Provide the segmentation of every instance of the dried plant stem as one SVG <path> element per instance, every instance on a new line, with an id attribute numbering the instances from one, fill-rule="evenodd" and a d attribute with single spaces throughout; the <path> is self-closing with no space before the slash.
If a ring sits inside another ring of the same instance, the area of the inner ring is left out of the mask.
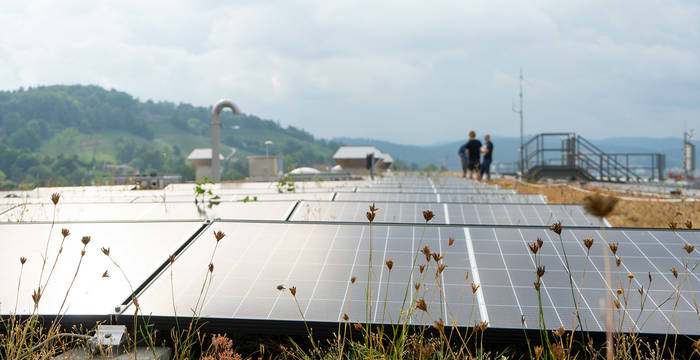
<path id="1" fill-rule="evenodd" d="M 370 349 L 372 348 L 372 342 L 370 325 L 371 321 L 372 307 L 372 296 L 371 279 L 372 275 L 373 255 L 373 229 L 372 222 L 370 222 L 369 227 L 369 255 L 368 272 L 368 276 L 366 290 L 366 311 L 365 334 L 365 340 L 367 344 Z"/>
<path id="2" fill-rule="evenodd" d="M 317 354 L 320 354 L 320 352 L 316 345 L 311 331 L 308 325 L 303 312 L 301 309 L 300 305 L 297 298 L 296 299 L 296 295 L 292 295 L 293 298 L 304 323 L 307 333 L 309 339 L 314 349 Z"/>
<path id="3" fill-rule="evenodd" d="M 543 310 L 541 291 L 544 289 L 537 289 L 538 315 L 538 319 L 540 331 L 540 337 L 541 343 L 546 344 L 547 351 L 551 354 L 552 350 L 552 346 L 550 342 L 545 320 L 544 315 L 544 308 Z M 535 255 L 536 263 L 536 268 L 539 268 L 541 263 L 540 258 L 541 255 Z M 541 280 L 538 276 L 537 282 L 541 284 Z"/>
<path id="4" fill-rule="evenodd" d="M 13 324 L 17 313 L 18 303 L 18 301 L 20 289 L 22 279 L 24 264 L 22 263 L 21 265 L 19 277 L 18 279 L 17 290 L 16 298 L 15 303 L 13 315 Z"/>
<path id="5" fill-rule="evenodd" d="M 48 250 L 50 242 L 52 232 L 55 224 L 56 204 L 54 204 L 51 224 L 48 236 L 46 241 L 44 255 L 43 253 L 42 260 L 42 267 L 40 273 L 39 282 L 38 286 L 39 285 L 40 287 L 43 279 L 43 274 L 47 260 L 48 256 Z"/>
<path id="6" fill-rule="evenodd" d="M 85 253 L 86 245 L 84 245 L 81 254 L 79 261 L 73 276 L 70 284 L 67 290 L 60 307 L 57 313 L 57 316 L 60 315 L 63 308 L 76 279 L 80 269 Z"/>
<path id="7" fill-rule="evenodd" d="M 382 328 L 384 323 L 386 311 L 386 307 L 388 300 L 388 294 L 390 281 L 391 275 L 391 270 L 389 270 L 387 280 L 385 291 L 385 295 L 383 307 L 382 320 Z"/>
<path id="8" fill-rule="evenodd" d="M 202 308 L 203 306 L 203 297 L 206 286 L 213 272 L 208 269 L 210 268 L 207 268 L 201 290 L 200 291 L 197 301 L 193 310 L 193 313 L 196 318 L 197 315 L 200 302 L 202 302 Z M 211 255 L 209 264 L 213 264 L 213 261 L 218 245 L 219 242 L 217 241 Z"/>
<path id="9" fill-rule="evenodd" d="M 607 292 L 606 315 L 606 358 L 609 360 L 614 360 L 613 336 L 614 316 L 612 295 L 613 291 L 611 287 L 611 268 L 608 242 L 605 235 L 605 229 L 601 217 L 600 219 L 600 227 L 602 230 L 604 246 L 602 248 L 605 264 L 605 269 Z"/>
<path id="10" fill-rule="evenodd" d="M 579 290 L 578 298 L 576 300 L 576 310 L 577 316 L 573 319 L 572 332 L 569 338 L 568 350 L 572 350 L 573 340 L 575 331 L 577 324 L 576 326 L 577 319 L 580 322 L 579 310 L 582 297 L 582 292 L 581 288 L 583 285 L 588 264 L 590 260 L 590 248 L 588 248 L 587 251 L 580 283 Z M 580 323 L 581 328 L 582 336 L 583 338 L 583 324 Z"/>
<path id="11" fill-rule="evenodd" d="M 57 252 L 56 255 L 54 262 L 45 282 L 42 288 L 42 292 L 45 292 L 47 287 L 50 282 L 50 280 L 55 269 L 60 256 L 62 254 L 64 242 L 65 242 L 66 236 L 63 236 L 61 243 Z"/>
<path id="12" fill-rule="evenodd" d="M 175 265 L 171 263 L 170 266 L 170 273 L 171 293 L 171 299 L 173 310 L 175 322 L 178 334 L 180 330 L 175 301 L 174 289 L 173 272 L 173 265 Z"/>
<path id="13" fill-rule="evenodd" d="M 424 236 L 426 231 L 427 224 L 428 223 L 424 224 L 418 247 L 413 256 L 410 272 L 409 280 L 407 282 L 400 313 L 400 317 L 404 311 L 408 297 L 410 286 L 411 288 L 411 279 L 413 278 L 413 274 L 418 257 L 424 240 Z M 407 316 L 403 323 L 405 323 L 409 320 L 410 309 L 407 313 Z"/>
<path id="14" fill-rule="evenodd" d="M 135 296 L 133 287 L 129 279 L 126 274 L 122 268 L 111 256 L 112 255 L 108 255 L 109 260 L 110 260 L 115 267 L 117 267 L 120 272 L 130 288 L 132 294 L 132 298 L 136 297 Z"/>

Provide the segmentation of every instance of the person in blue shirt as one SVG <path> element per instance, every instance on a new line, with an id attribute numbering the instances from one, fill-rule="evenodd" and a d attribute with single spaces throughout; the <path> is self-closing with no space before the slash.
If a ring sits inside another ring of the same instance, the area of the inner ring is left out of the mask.
<path id="1" fill-rule="evenodd" d="M 481 150 L 484 154 L 482 162 L 481 162 L 479 179 L 483 178 L 484 174 L 486 174 L 487 179 L 490 180 L 490 165 L 492 161 L 493 144 L 490 140 L 490 135 L 486 134 L 484 137 L 485 143 L 484 148 Z"/>
<path id="2" fill-rule="evenodd" d="M 459 147 L 458 154 L 460 158 L 463 172 L 463 178 L 465 178 L 466 177 L 468 160 L 467 161 L 466 146 L 466 142 Z"/>

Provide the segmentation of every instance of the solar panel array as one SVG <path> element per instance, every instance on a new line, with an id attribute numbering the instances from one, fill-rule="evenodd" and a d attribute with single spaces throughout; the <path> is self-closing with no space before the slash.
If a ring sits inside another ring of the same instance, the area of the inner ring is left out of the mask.
<path id="1" fill-rule="evenodd" d="M 420 223 L 424 221 L 422 214 L 422 210 L 432 210 L 435 214 L 435 218 L 430 223 L 437 224 L 494 225 L 532 225 L 539 226 L 550 225 L 556 221 L 560 220 L 571 226 L 600 226 L 600 220 L 586 213 L 581 205 L 514 204 L 460 203 L 428 203 L 406 202 L 377 202 L 376 205 L 383 210 L 377 214 L 375 222 L 402 223 Z M 356 222 L 367 223 L 366 214 L 367 202 L 334 201 L 330 202 L 310 201 L 303 201 L 295 208 L 291 221 Z"/>
<path id="2" fill-rule="evenodd" d="M 440 192 L 430 193 L 400 193 L 396 192 L 392 193 L 364 193 L 360 192 L 354 193 L 342 192 L 338 192 L 334 200 L 371 202 L 376 201 L 411 202 L 426 202 L 439 203 L 443 202 L 464 203 L 541 203 L 545 203 L 544 197 L 537 195 L 517 195 L 505 193 L 503 194 L 485 194 L 463 193 Z"/>
<path id="3" fill-rule="evenodd" d="M 696 302 L 700 280 L 694 272 L 683 270 L 700 261 L 697 252 L 685 253 L 682 245 L 698 243 L 698 232 L 610 228 L 606 221 L 587 215 L 580 205 L 552 205 L 539 195 L 521 195 L 496 186 L 452 177 L 396 176 L 376 180 L 296 184 L 294 192 L 278 189 L 274 183 L 217 184 L 209 188 L 221 199 L 211 202 L 205 196 L 195 199 L 193 184 L 172 185 L 164 190 L 135 191 L 127 187 L 37 189 L 0 202 L 0 232 L 4 250 L 0 255 L 0 277 L 4 284 L 16 284 L 22 271 L 20 291 L 12 285 L 0 289 L 0 314 L 33 312 L 32 291 L 51 274 L 51 284 L 46 289 L 38 310 L 42 314 L 99 315 L 134 312 L 129 300 L 135 290 L 143 313 L 166 317 L 199 315 L 235 326 L 242 323 L 286 321 L 303 328 L 302 319 L 322 323 L 339 323 L 346 313 L 353 322 L 432 324 L 437 319 L 462 327 L 486 320 L 491 328 L 520 328 L 537 329 L 538 299 L 534 286 L 536 265 L 545 265 L 540 294 L 547 328 L 573 328 L 575 317 L 589 331 L 604 331 L 602 304 L 609 294 L 622 303 L 615 313 L 621 327 L 644 332 L 700 334 Z M 61 228 L 70 230 L 54 273 L 54 257 L 62 241 Z M 70 296 L 61 304 L 79 262 L 82 266 Z M 370 227 L 366 213 L 371 202 L 380 209 Z M 547 228 L 557 220 L 565 224 L 561 238 Z M 616 242 L 621 263 L 617 267 L 607 244 Z M 527 245 L 541 238 L 544 246 L 534 256 Z M 438 263 L 418 251 L 425 246 L 442 259 Z M 62 199 L 56 207 L 48 201 L 52 192 L 62 192 Z M 42 259 L 48 240 L 50 258 L 42 273 Z M 415 310 L 415 301 L 424 298 L 428 312 Z M 92 236 L 81 261 L 82 236 Z M 220 230 L 227 234 L 218 244 L 212 233 Z M 586 237 L 595 239 L 589 253 L 582 240 Z M 422 217 L 426 209 L 436 216 L 428 222 Z M 297 302 L 286 289 L 295 286 Z M 571 283 L 566 268 L 567 261 L 572 270 Z M 23 267 L 18 260 L 22 256 L 29 258 Z M 167 260 L 171 254 L 177 255 L 173 264 Z M 387 259 L 394 262 L 390 271 L 386 264 Z M 679 269 L 677 279 L 669 269 Z M 648 275 L 654 279 L 648 289 Z M 109 258 L 101 251 L 109 248 Z M 612 269 L 608 278 L 606 266 Z"/>

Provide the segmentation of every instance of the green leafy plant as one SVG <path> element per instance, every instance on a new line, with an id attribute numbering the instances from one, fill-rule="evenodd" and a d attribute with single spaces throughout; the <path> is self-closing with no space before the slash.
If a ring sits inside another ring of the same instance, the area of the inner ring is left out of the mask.
<path id="1" fill-rule="evenodd" d="M 194 200 L 195 204 L 206 204 L 210 208 L 214 205 L 218 205 L 221 201 L 221 197 L 213 192 L 210 185 L 214 184 L 209 178 L 205 177 L 203 179 L 195 184 L 195 196 Z"/>
<path id="2" fill-rule="evenodd" d="M 291 174 L 287 173 L 284 177 L 280 178 L 276 185 L 277 187 L 278 193 L 291 192 L 296 192 L 296 187 L 295 183 L 294 178 Z"/>

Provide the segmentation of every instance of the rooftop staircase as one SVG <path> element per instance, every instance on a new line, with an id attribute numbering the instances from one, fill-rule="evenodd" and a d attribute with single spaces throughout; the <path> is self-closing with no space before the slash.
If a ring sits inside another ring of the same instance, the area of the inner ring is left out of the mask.
<path id="1" fill-rule="evenodd" d="M 610 182 L 643 182 L 663 180 L 665 165 L 665 155 L 658 153 L 606 153 L 586 139 L 574 133 L 542 133 L 531 138 L 523 145 L 521 171 L 524 177 L 537 180 L 544 178 Z"/>

